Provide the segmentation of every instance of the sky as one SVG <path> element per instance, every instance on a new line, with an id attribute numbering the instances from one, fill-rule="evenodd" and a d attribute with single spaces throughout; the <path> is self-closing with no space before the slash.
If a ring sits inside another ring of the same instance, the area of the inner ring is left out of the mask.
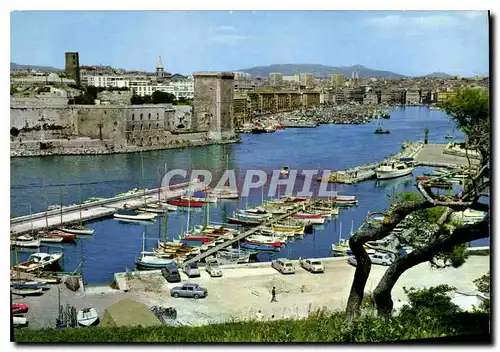
<path id="1" fill-rule="evenodd" d="M 11 15 L 11 61 L 20 64 L 40 65 L 64 68 L 64 51 L 79 51 L 81 65 L 108 65 L 118 68 L 154 71 L 160 54 L 166 71 L 173 73 L 190 74 L 197 71 L 235 71 L 252 67 L 274 64 L 321 64 L 333 66 L 350 66 L 359 64 L 373 69 L 386 70 L 410 76 L 424 75 L 433 72 L 442 72 L 464 76 L 487 75 L 489 71 L 489 34 L 488 15 L 486 11 L 13 11 Z"/>

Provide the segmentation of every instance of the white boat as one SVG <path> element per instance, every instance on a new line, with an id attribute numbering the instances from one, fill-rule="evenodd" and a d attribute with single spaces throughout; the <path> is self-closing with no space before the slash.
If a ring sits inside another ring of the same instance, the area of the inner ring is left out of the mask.
<path id="1" fill-rule="evenodd" d="M 40 239 L 34 239 L 32 240 L 15 240 L 10 243 L 14 246 L 21 247 L 27 247 L 36 248 L 40 247 L 41 243 Z"/>
<path id="2" fill-rule="evenodd" d="M 40 242 L 49 243 L 61 243 L 64 239 L 61 237 L 40 237 Z"/>
<path id="3" fill-rule="evenodd" d="M 206 193 L 216 197 L 219 199 L 235 199 L 239 198 L 239 194 L 237 190 L 232 189 L 229 187 L 224 187 L 222 188 L 216 188 L 211 190 L 207 190 Z"/>
<path id="4" fill-rule="evenodd" d="M 114 217 L 118 219 L 139 220 L 152 220 L 156 218 L 156 214 L 147 213 L 143 213 L 131 210 L 122 209 L 117 212 L 117 213 L 113 214 Z"/>
<path id="5" fill-rule="evenodd" d="M 93 235 L 95 231 L 94 229 L 85 228 L 84 226 L 78 225 L 73 225 L 75 226 L 61 227 L 60 229 L 61 231 L 78 235 Z"/>
<path id="6" fill-rule="evenodd" d="M 79 310 L 77 313 L 77 321 L 79 325 L 87 327 L 90 326 L 97 324 L 99 320 L 99 316 L 95 308 L 87 308 L 85 309 Z"/>
<path id="7" fill-rule="evenodd" d="M 167 211 L 176 211 L 178 210 L 178 206 L 173 205 L 168 203 L 160 202 L 159 201 L 158 205 L 165 209 L 167 209 Z"/>
<path id="8" fill-rule="evenodd" d="M 238 210 L 238 212 L 233 214 L 234 217 L 239 217 L 241 216 L 245 218 L 255 219 L 260 220 L 264 220 L 269 218 L 272 217 L 272 214 L 264 213 L 266 214 L 261 214 L 249 213 L 244 210 Z"/>
<path id="9" fill-rule="evenodd" d="M 376 174 L 377 179 L 388 179 L 400 177 L 408 175 L 413 172 L 414 168 L 404 163 L 394 162 L 396 163 L 382 165 L 374 170 Z"/>
<path id="10" fill-rule="evenodd" d="M 268 243 L 273 243 L 278 242 L 283 244 L 287 242 L 287 239 L 282 237 L 274 236 L 274 237 L 262 235 L 253 235 L 246 237 L 246 240 L 251 242 Z"/>
<path id="11" fill-rule="evenodd" d="M 23 326 L 27 325 L 27 319 L 26 317 L 14 316 L 13 319 L 13 325 L 16 326 Z"/>
<path id="12" fill-rule="evenodd" d="M 30 255 L 28 261 L 16 265 L 11 269 L 13 270 L 25 272 L 32 272 L 36 270 L 43 269 L 53 266 L 57 265 L 59 260 L 62 258 L 63 254 L 61 253 L 50 254 L 46 253 L 35 253 Z"/>
<path id="13" fill-rule="evenodd" d="M 43 292 L 42 288 L 30 288 L 22 289 L 16 288 L 18 289 L 11 289 L 11 293 L 16 295 L 23 296 L 38 295 L 42 293 Z"/>
<path id="14" fill-rule="evenodd" d="M 138 210 L 143 212 L 159 214 L 163 214 L 167 211 L 166 209 L 153 207 L 148 206 L 146 207 L 142 207 L 138 208 Z"/>

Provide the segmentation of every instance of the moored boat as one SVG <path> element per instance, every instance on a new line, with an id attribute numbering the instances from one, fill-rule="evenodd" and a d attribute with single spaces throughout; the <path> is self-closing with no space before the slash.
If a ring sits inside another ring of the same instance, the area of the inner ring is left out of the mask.
<path id="1" fill-rule="evenodd" d="M 156 218 L 156 214 L 146 213 L 142 213 L 137 211 L 126 209 L 119 209 L 117 213 L 113 214 L 114 217 L 118 219 L 137 220 L 152 220 Z"/>
<path id="2" fill-rule="evenodd" d="M 267 245 L 256 245 L 244 242 L 243 241 L 240 245 L 241 248 L 246 249 L 261 251 L 279 251 L 280 249 L 280 247 L 276 247 Z"/>
<path id="3" fill-rule="evenodd" d="M 48 236 L 62 238 L 63 242 L 68 242 L 75 241 L 77 237 L 77 235 L 73 233 L 69 233 L 65 231 L 61 230 L 53 230 L 46 233 L 41 233 L 42 236 Z"/>
<path id="4" fill-rule="evenodd" d="M 67 226 L 59 228 L 62 232 L 71 234 L 80 235 L 93 235 L 95 231 L 94 229 L 87 228 L 81 225 L 74 225 L 70 226 Z"/>
<path id="5" fill-rule="evenodd" d="M 174 199 L 169 202 L 172 206 L 173 205 L 181 207 L 187 207 L 200 208 L 203 206 L 204 202 L 198 201 L 192 201 L 189 199 Z"/>
<path id="6" fill-rule="evenodd" d="M 47 254 L 49 253 L 35 253 L 30 255 L 28 261 L 19 264 L 12 267 L 12 271 L 13 270 L 24 272 L 32 272 L 38 270 L 43 270 L 48 268 L 57 266 L 60 259 L 62 258 L 63 254 L 61 253 Z"/>
<path id="7" fill-rule="evenodd" d="M 21 296 L 25 296 L 38 295 L 43 293 L 43 292 L 42 288 L 25 288 L 27 289 L 21 288 L 12 288 L 10 293 Z"/>
<path id="8" fill-rule="evenodd" d="M 245 226 L 257 226 L 261 224 L 262 224 L 263 221 L 262 220 L 250 219 L 246 219 L 239 217 L 228 217 L 228 223 L 233 224 Z"/>
<path id="9" fill-rule="evenodd" d="M 408 175 L 413 172 L 414 168 L 405 163 L 394 162 L 396 163 L 382 165 L 374 170 L 376 174 L 377 179 L 388 179 L 400 177 Z"/>

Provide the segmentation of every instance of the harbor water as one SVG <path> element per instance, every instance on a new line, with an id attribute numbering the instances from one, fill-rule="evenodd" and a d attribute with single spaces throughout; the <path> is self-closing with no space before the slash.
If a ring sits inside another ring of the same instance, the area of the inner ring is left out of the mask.
<path id="1" fill-rule="evenodd" d="M 217 175 L 227 168 L 236 170 L 241 183 L 245 170 L 278 170 L 285 165 L 292 169 L 337 170 L 379 160 L 400 151 L 403 141 L 423 140 L 425 127 L 429 129 L 429 143 L 446 143 L 445 135 L 455 135 L 455 141 L 463 141 L 463 134 L 456 130 L 453 122 L 443 112 L 422 107 L 394 108 L 390 120 L 379 120 L 363 125 L 322 125 L 316 128 L 292 128 L 270 134 L 242 134 L 242 143 L 223 146 L 219 145 L 138 153 L 85 156 L 63 156 L 11 158 L 11 217 L 44 211 L 51 204 L 77 204 L 92 197 L 111 197 L 134 188 L 157 188 L 166 169 L 207 169 Z M 62 250 L 64 271 L 73 271 L 84 257 L 83 271 L 85 283 L 98 284 L 112 281 L 114 273 L 133 269 L 135 257 L 139 256 L 143 246 L 142 233 L 146 233 L 145 250 L 151 250 L 165 233 L 169 240 L 176 237 L 189 226 L 203 224 L 204 213 L 197 210 L 169 212 L 166 231 L 164 231 L 162 216 L 148 224 L 123 222 L 110 218 L 87 222 L 87 226 L 96 230 L 93 236 L 79 238 L 76 244 L 65 244 L 61 246 L 42 247 L 41 251 L 56 252 Z M 358 206 L 341 210 L 339 215 L 304 237 L 290 242 L 278 252 L 271 254 L 259 254 L 256 260 L 265 261 L 278 257 L 297 258 L 331 256 L 331 244 L 338 241 L 341 222 L 343 239 L 348 237 L 352 226 L 354 230 L 361 225 L 367 212 L 386 209 L 393 194 L 403 191 L 415 191 L 415 177 L 429 171 L 427 167 L 418 167 L 412 175 L 394 180 L 380 181 L 370 180 L 354 185 L 329 185 L 341 195 L 355 195 L 359 201 Z M 246 199 L 226 200 L 210 206 L 210 220 L 217 222 L 237 209 L 259 204 L 264 199 L 269 199 L 266 185 L 263 192 L 256 190 Z M 381 135 L 373 133 L 380 125 L 392 133 Z M 18 252 L 18 261 L 26 260 L 30 252 Z M 477 245 L 488 245 L 489 241 L 485 239 L 473 243 Z M 297 190 L 302 189 L 299 182 Z"/>

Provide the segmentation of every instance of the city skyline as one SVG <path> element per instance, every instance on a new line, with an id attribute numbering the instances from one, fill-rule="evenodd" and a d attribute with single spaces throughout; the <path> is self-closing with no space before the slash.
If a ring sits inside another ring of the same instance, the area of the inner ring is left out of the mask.
<path id="1" fill-rule="evenodd" d="M 489 35 L 487 11 L 21 11 L 11 12 L 11 61 L 19 64 L 64 67 L 64 51 L 79 51 L 81 65 L 108 65 L 118 68 L 154 71 L 158 56 L 162 55 L 165 71 L 184 74 L 200 71 L 232 71 L 274 64 L 320 64 L 332 66 L 350 66 L 359 64 L 372 69 L 390 71 L 409 76 L 417 76 L 437 72 L 466 76 L 489 75 Z"/>

